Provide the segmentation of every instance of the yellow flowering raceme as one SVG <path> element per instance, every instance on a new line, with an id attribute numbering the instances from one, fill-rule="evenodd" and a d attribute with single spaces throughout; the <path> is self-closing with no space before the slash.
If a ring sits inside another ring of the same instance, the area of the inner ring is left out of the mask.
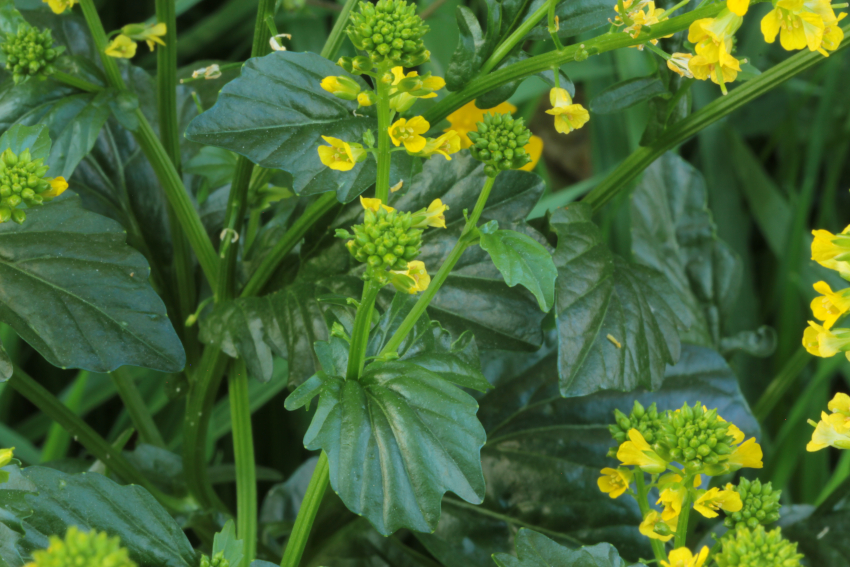
<path id="1" fill-rule="evenodd" d="M 503 114 L 516 112 L 517 108 L 508 102 L 504 102 L 489 110 L 481 110 L 475 105 L 475 101 L 471 101 L 451 114 L 446 118 L 450 123 L 450 127 L 444 130 L 445 132 L 454 131 L 459 136 L 461 149 L 469 148 L 472 143 L 467 134 L 477 130 L 477 123 L 482 121 L 485 113 Z M 526 171 L 532 171 L 539 161 L 543 151 L 543 142 L 540 137 L 532 135 L 528 143 L 524 148 L 532 161 L 519 169 Z"/>
<path id="2" fill-rule="evenodd" d="M 831 413 L 822 412 L 821 421 L 816 423 L 809 419 L 810 424 L 816 428 L 810 441 L 807 446 L 807 451 L 814 452 L 830 446 L 841 449 L 850 449 L 850 396 L 843 393 L 837 393 L 827 406 Z"/>
<path id="3" fill-rule="evenodd" d="M 688 41 L 695 44 L 696 55 L 688 61 L 688 67 L 695 79 L 702 80 L 710 80 L 721 87 L 722 94 L 727 94 L 726 83 L 733 82 L 741 70 L 740 61 L 731 55 L 734 43 L 734 34 L 740 28 L 743 18 L 728 8 L 720 12 L 717 18 L 706 18 L 694 21 L 689 28 Z"/>
<path id="4" fill-rule="evenodd" d="M 330 146 L 319 146 L 318 151 L 321 162 L 332 169 L 340 171 L 348 171 L 352 169 L 356 163 L 364 160 L 367 156 L 366 152 L 361 145 L 356 143 L 350 144 L 334 137 L 321 136 Z"/>
<path id="5" fill-rule="evenodd" d="M 604 493 L 608 494 L 611 499 L 616 499 L 627 491 L 633 478 L 633 474 L 631 470 L 622 468 L 615 469 L 611 468 L 603 468 L 601 471 L 602 476 L 597 481 L 599 489 Z"/>
<path id="6" fill-rule="evenodd" d="M 694 502 L 694 509 L 707 518 L 713 518 L 718 516 L 717 510 L 722 510 L 728 513 L 740 511 L 743 507 L 743 503 L 738 492 L 729 488 L 722 490 L 716 487 L 703 492 Z"/>
<path id="7" fill-rule="evenodd" d="M 710 551 L 708 547 L 704 546 L 700 551 L 698 555 L 694 555 L 688 548 L 679 548 L 671 551 L 667 561 L 660 561 L 661 567 L 704 567 Z"/>
<path id="8" fill-rule="evenodd" d="M 116 58 L 125 58 L 129 59 L 135 56 L 137 48 L 137 43 L 125 35 L 122 34 L 115 37 L 105 50 L 106 55 Z"/>
<path id="9" fill-rule="evenodd" d="M 632 23 L 627 27 L 623 31 L 635 39 L 639 37 L 642 27 L 647 26 L 652 26 L 669 18 L 663 16 L 666 11 L 662 8 L 656 8 L 654 0 L 646 2 L 641 2 L 636 9 L 629 12 L 628 15 Z M 657 45 L 659 39 L 651 39 L 650 43 Z M 632 46 L 639 50 L 643 50 L 644 46 L 640 45 Z M 662 37 L 672 37 L 672 35 Z"/>
<path id="10" fill-rule="evenodd" d="M 580 128 L 589 121 L 589 113 L 581 104 L 574 104 L 568 91 L 562 88 L 554 88 L 550 90 L 550 102 L 553 108 L 545 112 L 556 117 L 554 123 L 557 132 L 567 134 L 576 129 Z"/>
<path id="11" fill-rule="evenodd" d="M 43 2 L 48 4 L 52 11 L 56 14 L 61 14 L 67 10 L 72 8 L 80 0 L 42 0 Z"/>
<path id="12" fill-rule="evenodd" d="M 406 150 L 411 153 L 416 153 L 421 151 L 425 148 L 427 141 L 422 135 L 430 129 L 430 124 L 421 116 L 417 116 L 409 120 L 401 118 L 388 128 L 389 135 L 394 145 L 397 146 L 403 144 Z"/>
<path id="13" fill-rule="evenodd" d="M 828 283 L 821 281 L 813 284 L 814 290 L 823 295 L 814 299 L 811 303 L 811 308 L 816 319 L 822 320 L 824 329 L 830 329 L 838 319 L 850 310 L 850 287 L 838 292 L 833 292 Z"/>
<path id="14" fill-rule="evenodd" d="M 638 466 L 643 471 L 652 474 L 658 474 L 664 472 L 667 468 L 668 462 L 656 453 L 646 441 L 642 434 L 636 429 L 631 429 L 628 433 L 629 440 L 621 444 L 617 452 L 617 458 L 622 461 L 623 465 Z"/>
<path id="15" fill-rule="evenodd" d="M 776 0 L 774 7 L 761 21 L 761 30 L 767 43 L 773 43 L 778 35 L 783 48 L 790 51 L 808 48 L 812 51 L 818 51 L 828 57 L 828 50 L 835 50 L 843 37 L 843 33 L 837 24 L 846 14 L 836 15 L 829 0 Z"/>

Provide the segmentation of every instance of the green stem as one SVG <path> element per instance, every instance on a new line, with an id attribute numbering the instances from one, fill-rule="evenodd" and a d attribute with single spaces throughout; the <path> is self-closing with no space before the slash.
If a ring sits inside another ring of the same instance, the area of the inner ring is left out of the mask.
<path id="1" fill-rule="evenodd" d="M 87 92 L 98 92 L 104 89 L 103 87 L 61 71 L 55 71 L 50 77 L 50 78 Z"/>
<path id="2" fill-rule="evenodd" d="M 558 35 L 559 23 L 556 23 L 555 10 L 556 5 L 559 3 L 559 0 L 548 0 L 548 30 L 555 46 L 556 50 L 560 51 L 565 48 L 562 44 Z M 552 69 L 557 80 L 558 71 L 557 69 Z"/>
<path id="3" fill-rule="evenodd" d="M 42 449 L 41 462 L 49 462 L 67 457 L 67 452 L 70 445 L 70 435 L 67 430 L 55 421 L 51 426 Z M 65 402 L 66 407 L 77 415 L 79 413 L 80 407 L 85 391 L 89 375 L 88 371 L 83 370 L 79 371 L 67 398 Z"/>
<path id="4" fill-rule="evenodd" d="M 613 171 L 583 200 L 597 210 L 604 205 L 654 161 L 670 149 L 683 142 L 703 129 L 796 75 L 826 59 L 820 53 L 806 51 L 794 55 L 758 76 L 738 86 L 726 96 L 720 97 L 676 124 L 659 137 L 652 145 L 639 148 L 628 157 Z M 695 13 L 720 7 L 713 5 L 661 23 L 652 27 L 652 36 L 663 25 L 686 18 Z M 847 36 L 835 52 L 845 49 L 850 44 L 850 26 L 842 28 Z"/>
<path id="5" fill-rule="evenodd" d="M 357 4 L 358 0 L 347 0 L 335 23 L 333 28 L 321 52 L 321 56 L 327 59 L 333 60 L 340 48 L 344 39 L 344 31 L 348 21 L 349 16 L 353 8 Z"/>
<path id="6" fill-rule="evenodd" d="M 121 367 L 113 371 L 110 375 L 121 399 L 140 437 L 142 442 L 159 447 L 165 447 L 166 445 L 143 398 L 138 390 L 134 381 L 125 368 Z"/>
<path id="7" fill-rule="evenodd" d="M 172 511 L 187 512 L 196 509 L 189 502 L 172 497 L 163 493 L 125 459 L 120 450 L 117 450 L 79 417 L 48 391 L 20 368 L 15 367 L 13 376 L 7 381 L 15 390 L 62 427 L 95 457 L 104 463 L 124 481 L 142 486 L 164 506 Z"/>
<path id="8" fill-rule="evenodd" d="M 184 186 L 178 172 L 147 119 L 139 108 L 134 112 L 140 124 L 134 135 L 154 169 L 168 200 L 180 222 L 209 282 L 214 285 L 217 275 L 217 263 L 214 250 L 205 230 Z M 81 0 L 80 4 L 97 49 L 103 63 L 109 85 L 120 90 L 125 90 L 125 85 L 115 60 L 104 53 L 108 43 L 106 34 L 95 7 L 93 0 Z"/>
<path id="9" fill-rule="evenodd" d="M 286 232 L 282 238 L 276 242 L 273 248 L 262 260 L 257 268 L 251 276 L 240 294 L 241 297 L 253 296 L 258 295 L 276 270 L 279 263 L 294 247 L 300 241 L 315 222 L 339 203 L 334 192 L 329 192 L 322 195 L 308 207 Z"/>
<path id="10" fill-rule="evenodd" d="M 476 203 L 475 207 L 455 245 L 426 289 L 419 298 L 416 303 L 381 351 L 380 356 L 397 350 L 406 336 L 413 328 L 420 316 L 424 313 L 431 301 L 445 281 L 453 268 L 459 260 L 463 253 L 477 238 L 475 231 L 479 219 L 482 213 L 496 177 L 488 177 Z"/>
<path id="11" fill-rule="evenodd" d="M 257 536 L 257 486 L 247 372 L 243 359 L 238 359 L 231 364 L 228 382 L 236 476 L 237 502 L 237 535 L 244 543 L 245 565 L 250 564 L 256 556 Z"/>
<path id="12" fill-rule="evenodd" d="M 302 501 L 280 565 L 282 567 L 298 567 L 320 504 L 329 481 L 329 465 L 326 453 L 322 451 L 313 473 L 305 495 Z"/>
<path id="13" fill-rule="evenodd" d="M 527 35 L 538 22 L 546 16 L 549 9 L 549 1 L 542 5 L 534 12 L 509 36 L 500 44 L 489 58 L 482 66 L 478 76 L 486 75 L 502 61 L 514 48 L 518 43 L 522 42 Z"/>
<path id="14" fill-rule="evenodd" d="M 642 517 L 646 518 L 650 511 L 648 500 L 648 490 L 645 484 L 644 473 L 637 467 L 634 472 L 634 478 L 637 490 L 636 498 Z M 663 543 L 658 540 L 650 538 L 650 542 L 654 555 L 660 567 L 660 561 L 667 561 L 667 556 L 665 552 Z"/>
<path id="15" fill-rule="evenodd" d="M 687 538 L 688 530 L 689 517 L 691 506 L 691 490 L 689 488 L 683 501 L 676 532 L 674 540 L 674 549 L 685 546 Z M 689 476 L 685 478 L 684 483 L 687 488 L 693 485 L 693 476 Z"/>
<path id="16" fill-rule="evenodd" d="M 372 318 L 372 311 L 381 286 L 371 280 L 366 280 L 364 287 L 360 304 L 357 311 L 351 336 L 351 340 L 346 378 L 356 380 L 360 378 L 365 362 L 365 355 L 368 342 Z"/>
<path id="17" fill-rule="evenodd" d="M 383 68 L 379 68 L 376 84 L 378 123 L 378 142 L 376 158 L 377 162 L 377 173 L 375 195 L 383 203 L 388 203 L 390 182 L 390 166 L 391 162 L 389 129 L 390 125 L 390 98 L 389 93 L 390 85 L 381 80 L 387 71 Z"/>

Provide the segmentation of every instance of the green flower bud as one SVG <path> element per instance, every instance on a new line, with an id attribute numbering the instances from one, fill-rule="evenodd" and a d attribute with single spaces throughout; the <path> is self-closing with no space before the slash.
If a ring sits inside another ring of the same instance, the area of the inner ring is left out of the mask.
<path id="1" fill-rule="evenodd" d="M 76 526 L 70 526 L 63 540 L 55 536 L 50 536 L 50 546 L 46 549 L 32 552 L 33 562 L 27 565 L 34 567 L 70 567 L 89 566 L 136 567 L 136 563 L 130 559 L 127 549 L 121 547 L 119 537 L 109 538 L 106 533 L 98 532 L 94 530 L 87 532 L 80 531 Z"/>
<path id="2" fill-rule="evenodd" d="M 201 560 L 200 567 L 229 567 L 230 565 L 228 560 L 224 556 L 223 552 L 220 551 L 211 558 L 205 555 L 203 555 Z"/>
<path id="3" fill-rule="evenodd" d="M 733 438 L 727 434 L 729 424 L 718 417 L 716 410 L 708 410 L 698 402 L 692 407 L 687 404 L 677 411 L 668 411 L 661 421 L 658 439 L 659 449 L 666 452 L 676 461 L 684 465 L 689 472 L 703 472 L 713 474 L 716 467 L 732 450 Z M 712 467 L 709 471 L 706 467 Z"/>
<path id="4" fill-rule="evenodd" d="M 751 528 L 772 523 L 778 520 L 780 516 L 779 511 L 781 506 L 779 502 L 781 491 L 773 489 L 771 483 L 761 484 L 760 480 L 750 481 L 741 477 L 738 486 L 733 489 L 738 492 L 741 498 L 743 506 L 741 510 L 730 514 L 725 518 L 724 523 L 730 529 L 743 525 Z"/>
<path id="5" fill-rule="evenodd" d="M 53 47 L 52 31 L 48 29 L 40 31 L 22 22 L 15 34 L 6 34 L 5 41 L 0 44 L 0 48 L 6 55 L 6 69 L 13 73 L 14 84 L 19 84 L 36 75 L 43 77 L 49 76 L 55 72 L 54 62 L 64 50 L 63 46 Z"/>
<path id="6" fill-rule="evenodd" d="M 423 63 L 429 59 L 430 54 L 425 48 L 421 38 L 429 29 L 416 14 L 416 4 L 408 5 L 405 0 L 380 0 L 375 4 L 360 2 L 358 12 L 352 13 L 346 32 L 355 47 L 368 53 L 370 62 L 367 70 L 371 70 L 371 63 L 380 64 L 387 62 L 392 66 L 414 67 Z"/>
<path id="7" fill-rule="evenodd" d="M 790 542 L 782 537 L 780 527 L 767 533 L 761 524 L 752 530 L 743 525 L 739 525 L 735 530 L 727 533 L 721 540 L 722 550 L 714 556 L 718 567 L 799 567 L 802 554 L 797 553 L 797 544 Z"/>
<path id="8" fill-rule="evenodd" d="M 530 133 L 525 126 L 523 119 L 515 119 L 509 114 L 485 114 L 483 121 L 477 124 L 478 132 L 469 132 L 468 135 L 473 144 L 470 148 L 473 157 L 485 163 L 485 174 L 491 177 L 495 176 L 500 170 L 518 169 L 530 163 L 531 159 L 522 148 L 530 137 Z"/>
<path id="9" fill-rule="evenodd" d="M 26 213 L 16 210 L 17 206 L 24 202 L 28 207 L 38 206 L 62 193 L 68 187 L 63 177 L 53 179 L 43 177 L 48 168 L 43 165 L 43 158 L 33 160 L 30 152 L 27 148 L 18 156 L 8 147 L 0 156 L 0 219 L 0 223 L 5 222 L 11 219 L 20 224 L 26 220 Z"/>

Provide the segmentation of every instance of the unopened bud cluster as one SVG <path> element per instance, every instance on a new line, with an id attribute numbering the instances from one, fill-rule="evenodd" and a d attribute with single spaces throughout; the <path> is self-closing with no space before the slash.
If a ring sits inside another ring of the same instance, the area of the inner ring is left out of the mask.
<path id="1" fill-rule="evenodd" d="M 781 490 L 773 490 L 770 482 L 763 484 L 757 479 L 751 482 L 745 478 L 741 478 L 738 485 L 734 490 L 739 493 L 743 504 L 742 510 L 727 515 L 724 521 L 726 527 L 732 529 L 742 524 L 750 528 L 755 528 L 759 525 L 766 525 L 777 521 L 780 516 L 779 511 L 781 506 L 779 502 Z"/>
<path id="2" fill-rule="evenodd" d="M 344 229 L 338 229 L 335 236 L 349 240 L 345 244 L 356 260 L 366 263 L 374 270 L 407 270 L 409 261 L 414 260 L 420 252 L 422 230 L 411 227 L 414 223 L 411 212 L 386 211 L 383 207 L 376 212 L 366 209 L 364 223 L 352 227 L 353 235 Z"/>
<path id="3" fill-rule="evenodd" d="M 619 445 L 628 440 L 628 432 L 632 429 L 637 429 L 643 436 L 646 441 L 651 445 L 656 442 L 657 432 L 660 426 L 659 419 L 659 413 L 654 402 L 647 410 L 635 399 L 633 409 L 628 417 L 618 409 L 614 409 L 615 423 L 608 426 L 613 438 Z M 614 447 L 609 450 L 609 457 L 616 457 L 617 449 L 618 448 Z"/>
<path id="4" fill-rule="evenodd" d="M 225 558 L 223 552 L 219 551 L 218 553 L 214 554 L 212 558 L 205 555 L 203 555 L 201 560 L 200 567 L 230 567 L 229 560 Z"/>
<path id="5" fill-rule="evenodd" d="M 26 24 L 21 24 L 18 28 L 17 33 L 10 33 L 6 35 L 6 39 L 0 46 L 6 57 L 6 69 L 12 73 L 15 85 L 23 82 L 33 76 L 47 76 L 55 73 L 56 69 L 54 64 L 59 55 L 64 51 L 64 47 L 54 47 L 51 29 L 40 31 Z"/>
<path id="6" fill-rule="evenodd" d="M 708 410 L 698 402 L 692 407 L 685 403 L 680 410 L 667 412 L 666 419 L 662 422 L 658 437 L 659 454 L 666 459 L 684 464 L 689 470 L 698 471 L 707 466 L 718 465 L 722 458 L 733 451 L 733 439 L 728 433 L 729 424 L 719 418 L 716 409 Z"/>
<path id="7" fill-rule="evenodd" d="M 29 150 L 24 150 L 20 155 L 16 155 L 11 149 L 6 149 L 0 156 L 0 223 L 5 222 L 11 219 L 18 223 L 23 223 L 26 218 L 26 213 L 22 210 L 15 208 L 23 202 L 30 207 L 40 205 L 52 199 L 53 195 L 52 186 L 49 179 L 44 177 L 49 167 L 43 164 L 43 157 L 33 161 Z"/>
<path id="8" fill-rule="evenodd" d="M 740 526 L 723 538 L 721 551 L 714 557 L 719 567 L 799 567 L 802 555 L 797 552 L 797 544 L 784 539 L 779 528 L 767 533 L 761 525 L 751 529 L 744 526 Z"/>
<path id="9" fill-rule="evenodd" d="M 425 49 L 422 37 L 429 29 L 417 14 L 415 3 L 410 5 L 404 0 L 380 0 L 375 4 L 360 2 L 359 11 L 351 15 L 351 21 L 346 31 L 349 37 L 356 48 L 367 52 L 372 62 L 376 64 L 388 62 L 393 66 L 414 67 L 420 65 L 429 59 L 430 53 Z"/>
<path id="10" fill-rule="evenodd" d="M 477 132 L 469 132 L 468 137 L 474 143 L 470 148 L 473 157 L 485 163 L 485 174 L 493 178 L 500 170 L 519 169 L 532 161 L 523 147 L 529 142 L 531 134 L 524 124 L 523 118 L 515 119 L 507 112 L 506 114 L 485 114 L 482 122 L 477 123 Z"/>
<path id="11" fill-rule="evenodd" d="M 106 533 L 94 531 L 84 532 L 74 526 L 70 526 L 63 540 L 55 536 L 51 536 L 49 547 L 44 550 L 37 550 L 32 553 L 33 561 L 26 567 L 74 567 L 87 566 L 136 567 L 136 563 L 130 559 L 127 549 L 121 547 L 118 537 L 109 538 Z"/>

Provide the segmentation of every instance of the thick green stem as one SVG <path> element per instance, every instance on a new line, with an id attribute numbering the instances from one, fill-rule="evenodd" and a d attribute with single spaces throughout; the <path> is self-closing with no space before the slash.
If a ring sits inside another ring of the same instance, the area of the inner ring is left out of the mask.
<path id="1" fill-rule="evenodd" d="M 283 237 L 276 242 L 273 248 L 263 259 L 248 281 L 240 294 L 241 297 L 254 296 L 259 294 L 273 274 L 282 260 L 304 236 L 315 222 L 339 203 L 334 192 L 329 192 L 322 195 L 308 207 L 286 232 Z"/>
<path id="2" fill-rule="evenodd" d="M 313 473 L 305 495 L 300 507 L 281 562 L 281 567 L 298 567 L 320 504 L 329 481 L 329 465 L 326 453 L 322 451 Z"/>
<path id="3" fill-rule="evenodd" d="M 70 435 L 66 429 L 56 421 L 51 426 L 41 452 L 41 462 L 49 462 L 67 457 L 67 452 L 70 445 Z M 76 414 L 79 412 L 80 407 L 85 391 L 89 375 L 88 371 L 82 370 L 77 374 L 70 392 L 65 402 L 66 407 Z"/>
<path id="4" fill-rule="evenodd" d="M 372 311 L 381 286 L 368 279 L 365 283 L 360 304 L 357 311 L 351 336 L 351 340 L 346 378 L 356 380 L 360 378 L 365 362 L 365 355 L 368 342 L 372 318 Z"/>
<path id="5" fill-rule="evenodd" d="M 390 125 L 390 102 L 389 97 L 390 85 L 381 80 L 387 71 L 381 67 L 378 72 L 378 77 L 376 84 L 378 123 L 377 169 L 375 197 L 388 204 L 390 181 L 390 167 L 391 161 L 389 129 Z"/>
<path id="6" fill-rule="evenodd" d="M 678 520 L 677 529 L 674 540 L 674 549 L 685 546 L 688 532 L 689 516 L 691 508 L 691 490 L 688 489 L 682 504 L 682 508 Z M 685 477 L 684 483 L 687 488 L 693 484 L 693 476 Z"/>
<path id="7" fill-rule="evenodd" d="M 134 381 L 125 368 L 121 366 L 110 374 L 113 382 L 134 426 L 138 432 L 142 442 L 164 448 L 166 445 L 143 398 L 138 390 Z"/>
<path id="8" fill-rule="evenodd" d="M 17 392 L 32 403 L 42 412 L 59 424 L 94 456 L 104 463 L 124 481 L 142 486 L 164 506 L 173 511 L 188 512 L 195 509 L 189 502 L 166 495 L 150 483 L 147 478 L 131 465 L 124 457 L 121 452 L 104 439 L 77 415 L 20 368 L 15 367 L 13 376 L 7 381 Z"/>
<path id="9" fill-rule="evenodd" d="M 637 490 L 636 498 L 642 517 L 646 518 L 650 511 L 648 499 L 648 490 L 645 484 L 644 473 L 637 467 L 634 472 L 634 478 Z M 659 565 L 661 561 L 667 561 L 667 556 L 664 549 L 664 545 L 661 541 L 654 539 L 650 539 L 651 546 L 656 559 Z"/>
<path id="10" fill-rule="evenodd" d="M 103 90 L 101 86 L 60 71 L 56 71 L 49 77 L 53 79 L 86 92 L 97 92 Z"/>
<path id="11" fill-rule="evenodd" d="M 426 289 L 382 350 L 381 355 L 397 350 L 406 336 L 413 328 L 420 316 L 424 313 L 431 301 L 445 281 L 453 268 L 459 260 L 463 253 L 477 238 L 475 231 L 479 219 L 482 213 L 496 177 L 488 177 L 476 203 L 473 213 L 469 216 L 466 224 L 457 242 Z"/>
<path id="12" fill-rule="evenodd" d="M 344 31 L 348 21 L 349 16 L 353 8 L 357 4 L 358 0 L 347 0 L 335 23 L 333 28 L 321 52 L 321 56 L 328 59 L 333 60 L 340 48 L 344 39 Z"/>
<path id="13" fill-rule="evenodd" d="M 546 16 L 549 9 L 549 1 L 543 4 L 534 12 L 509 36 L 501 43 L 482 66 L 478 76 L 482 76 L 487 74 L 501 62 L 528 34 L 537 23 Z"/>
<path id="14" fill-rule="evenodd" d="M 234 454 L 236 469 L 237 509 L 237 537 L 244 542 L 245 565 L 250 564 L 256 556 L 257 538 L 257 486 L 247 372 L 245 366 L 244 359 L 238 359 L 231 364 L 228 383 Z"/>
<path id="15" fill-rule="evenodd" d="M 670 149 L 683 142 L 703 129 L 796 75 L 821 62 L 825 59 L 819 52 L 804 51 L 796 54 L 753 79 L 738 86 L 727 95 L 720 97 L 676 124 L 659 137 L 652 145 L 639 148 L 628 157 L 597 186 L 584 200 L 596 210 L 603 206 L 658 158 Z M 846 38 L 836 51 L 847 48 L 850 44 L 850 26 L 843 28 Z M 681 16 L 652 27 L 653 35 L 664 24 L 690 16 Z M 690 13 L 691 14 L 707 9 L 707 7 Z"/>
<path id="16" fill-rule="evenodd" d="M 208 280 L 214 286 L 217 276 L 217 264 L 215 252 L 198 215 L 183 184 L 180 176 L 169 156 L 144 114 L 138 108 L 135 113 L 140 125 L 134 136 L 150 162 L 165 192 L 167 198 L 182 226 Z M 95 7 L 93 0 L 81 0 L 80 4 L 105 70 L 109 85 L 120 90 L 126 89 L 115 59 L 104 54 L 108 43 L 106 34 Z"/>

